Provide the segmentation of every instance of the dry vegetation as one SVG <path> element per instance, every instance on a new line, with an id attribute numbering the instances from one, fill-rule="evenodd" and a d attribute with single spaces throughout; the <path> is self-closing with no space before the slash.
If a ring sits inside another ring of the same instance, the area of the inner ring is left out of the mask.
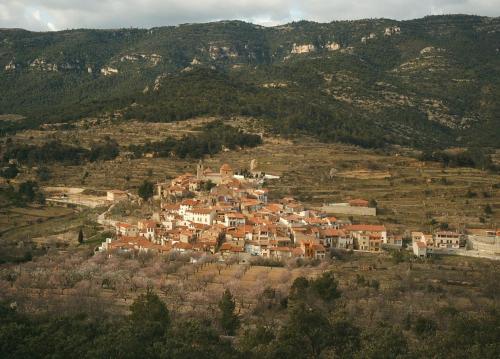
<path id="1" fill-rule="evenodd" d="M 473 312 L 498 305 L 500 289 L 494 275 L 499 269 L 499 263 L 483 260 L 448 257 L 424 261 L 404 261 L 398 264 L 388 255 L 375 256 L 356 254 L 344 254 L 341 258 L 329 260 L 315 266 L 311 263 L 299 266 L 297 261 L 291 261 L 282 268 L 254 266 L 232 262 L 220 263 L 210 256 L 202 258 L 196 263 L 189 263 L 189 257 L 180 255 L 162 256 L 138 255 L 119 255 L 91 254 L 92 250 L 85 245 L 78 250 L 64 253 L 51 252 L 28 263 L 5 266 L 0 270 L 0 289 L 3 299 L 16 302 L 20 310 L 65 313 L 70 315 L 83 310 L 96 316 L 107 314 L 125 313 L 133 299 L 150 288 L 158 293 L 172 311 L 180 316 L 211 319 L 216 318 L 217 304 L 225 288 L 229 288 L 236 299 L 238 312 L 245 326 L 259 322 L 270 324 L 274 321 L 281 321 L 287 314 L 282 300 L 286 298 L 293 280 L 299 276 L 316 277 L 325 271 L 332 270 L 343 294 L 336 311 L 360 326 L 369 327 L 381 321 L 404 325 L 404 318 L 418 314 L 437 313 L 447 308 L 453 308 L 461 312 Z"/>

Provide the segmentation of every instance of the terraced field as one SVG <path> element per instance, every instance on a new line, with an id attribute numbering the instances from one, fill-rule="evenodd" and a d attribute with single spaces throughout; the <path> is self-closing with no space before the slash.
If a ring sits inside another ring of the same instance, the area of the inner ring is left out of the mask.
<path id="1" fill-rule="evenodd" d="M 500 222 L 500 175 L 469 168 L 444 168 L 438 163 L 425 163 L 408 156 L 408 151 L 402 149 L 400 154 L 386 154 L 344 145 L 320 143 L 309 138 L 289 140 L 266 136 L 264 145 L 256 148 L 221 153 L 205 160 L 206 165 L 216 169 L 223 163 L 227 162 L 236 170 L 250 167 L 250 161 L 256 158 L 260 171 L 281 176 L 279 180 L 269 181 L 268 186 L 274 199 L 290 194 L 310 205 L 316 205 L 355 198 L 375 199 L 379 206 L 379 217 L 370 220 L 386 223 L 394 229 L 414 229 L 429 230 L 430 224 L 447 223 L 452 227 L 473 226 L 498 226 Z M 132 159 L 121 156 L 113 161 L 91 163 L 81 166 L 52 165 L 53 179 L 46 185 L 79 187 L 97 190 L 116 188 L 135 191 L 141 182 L 147 179 L 154 182 L 163 181 L 185 172 L 195 172 L 197 160 L 182 160 L 174 158 L 150 158 Z M 154 141 L 169 135 L 179 135 L 189 132 L 196 126 L 211 119 L 198 119 L 187 122 L 157 124 L 130 122 L 112 125 L 108 123 L 99 125 L 91 130 L 62 131 L 58 136 L 65 142 L 76 135 L 84 144 L 106 136 L 114 138 L 124 147 L 131 143 L 140 143 L 149 139 Z M 18 139 L 39 141 L 47 138 L 47 134 L 42 131 L 35 134 L 20 133 Z M 236 125 L 257 131 L 261 130 L 253 121 L 239 119 Z M 494 212 L 489 215 L 484 210 L 488 203 Z M 355 220 L 370 221 L 364 217 Z M 332 169 L 337 171 L 332 177 Z M 34 175 L 33 171 L 26 176 Z"/>

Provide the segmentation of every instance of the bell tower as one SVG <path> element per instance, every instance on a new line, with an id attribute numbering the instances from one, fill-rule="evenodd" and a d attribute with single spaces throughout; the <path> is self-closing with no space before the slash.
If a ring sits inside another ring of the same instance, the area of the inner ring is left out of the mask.
<path id="1" fill-rule="evenodd" d="M 198 180 L 202 180 L 204 176 L 204 166 L 202 160 L 200 160 L 197 165 L 197 178 Z"/>

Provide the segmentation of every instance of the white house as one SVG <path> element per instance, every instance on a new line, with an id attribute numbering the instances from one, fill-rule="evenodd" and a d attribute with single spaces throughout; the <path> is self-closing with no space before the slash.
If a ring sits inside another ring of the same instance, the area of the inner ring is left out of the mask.
<path id="1" fill-rule="evenodd" d="M 434 235 L 434 243 L 435 247 L 441 248 L 454 249 L 459 249 L 460 245 L 460 239 L 461 235 L 459 233 L 448 231 L 439 231 L 441 232 L 436 232 Z"/>
<path id="2" fill-rule="evenodd" d="M 245 224 L 245 217 L 243 214 L 239 213 L 226 213 L 224 216 L 224 225 L 227 227 L 235 227 L 244 226 Z"/>
<path id="3" fill-rule="evenodd" d="M 201 209 L 194 208 L 196 209 L 191 209 L 185 212 L 184 216 L 184 220 L 186 220 L 195 223 L 206 225 L 211 225 L 213 224 L 216 213 L 213 209 L 205 208 L 199 208 Z"/>
<path id="4" fill-rule="evenodd" d="M 418 257 L 426 257 L 427 255 L 427 246 L 425 242 L 423 241 L 415 241 L 412 246 L 414 255 Z"/>

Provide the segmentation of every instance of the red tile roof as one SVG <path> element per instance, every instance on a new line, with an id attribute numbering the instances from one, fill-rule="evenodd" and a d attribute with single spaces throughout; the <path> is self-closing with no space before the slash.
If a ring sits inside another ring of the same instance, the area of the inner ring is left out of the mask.
<path id="1" fill-rule="evenodd" d="M 343 228 L 344 230 L 351 231 L 362 231 L 381 232 L 386 231 L 386 230 L 385 226 L 381 225 L 371 225 L 363 224 L 359 224 L 357 225 L 349 225 Z"/>

